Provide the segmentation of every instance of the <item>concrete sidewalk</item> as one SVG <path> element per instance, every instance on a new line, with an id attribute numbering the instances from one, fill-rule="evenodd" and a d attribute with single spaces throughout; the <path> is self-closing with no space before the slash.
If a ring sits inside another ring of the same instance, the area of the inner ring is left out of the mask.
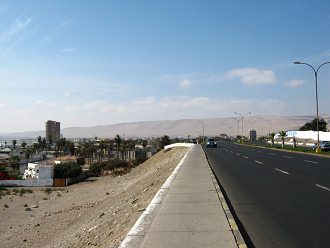
<path id="1" fill-rule="evenodd" d="M 164 247 L 168 248 L 197 247 L 223 247 L 227 248 L 236 247 L 246 247 L 221 193 L 218 185 L 209 166 L 203 150 L 200 145 L 195 145 L 190 150 L 171 177 L 170 182 L 165 183 L 148 208 L 144 216 L 142 215 L 120 247 L 160 248 Z"/>

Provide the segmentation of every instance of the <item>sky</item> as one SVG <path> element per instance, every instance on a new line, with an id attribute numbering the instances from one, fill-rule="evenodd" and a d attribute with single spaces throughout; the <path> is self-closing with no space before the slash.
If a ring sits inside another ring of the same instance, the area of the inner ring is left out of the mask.
<path id="1" fill-rule="evenodd" d="M 61 121 L 61 128 L 93 126 L 129 122 L 164 120 L 234 117 L 234 112 L 273 116 L 316 115 L 315 80 L 313 69 L 305 65 L 294 65 L 293 60 L 308 63 L 316 68 L 323 63 L 330 61 L 330 0 L 279 0 L 275 1 L 239 0 L 152 0 L 88 1 L 58 0 L 54 1 L 42 0 L 0 0 L 0 133 L 43 130 L 47 120 Z M 330 64 L 325 64 L 318 72 L 319 114 L 330 114 Z"/>

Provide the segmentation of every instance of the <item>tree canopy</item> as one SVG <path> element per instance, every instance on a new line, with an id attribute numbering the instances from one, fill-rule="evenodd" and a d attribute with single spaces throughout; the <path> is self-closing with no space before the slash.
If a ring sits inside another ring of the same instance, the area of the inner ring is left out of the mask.
<path id="1" fill-rule="evenodd" d="M 168 135 L 165 135 L 161 137 L 160 144 L 162 149 L 164 149 L 165 146 L 170 144 L 170 139 Z"/>
<path id="2" fill-rule="evenodd" d="M 315 119 L 309 122 L 308 122 L 301 127 L 300 126 L 299 131 L 308 131 L 310 130 L 317 131 L 317 118 L 315 118 Z M 322 118 L 323 119 L 319 119 L 319 131 L 322 131 L 326 132 L 327 130 L 327 122 Z"/>

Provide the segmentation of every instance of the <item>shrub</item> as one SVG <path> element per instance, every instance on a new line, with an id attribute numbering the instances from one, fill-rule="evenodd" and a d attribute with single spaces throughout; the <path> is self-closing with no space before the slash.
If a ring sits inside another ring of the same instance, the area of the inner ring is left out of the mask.
<path id="1" fill-rule="evenodd" d="M 146 158 L 136 158 L 136 159 L 132 161 L 132 165 L 135 167 L 141 164 L 147 160 Z"/>
<path id="2" fill-rule="evenodd" d="M 45 193 L 49 195 L 50 193 L 51 195 L 52 189 L 50 188 L 46 188 L 44 191 Z"/>
<path id="3" fill-rule="evenodd" d="M 106 161 L 104 169 L 106 170 L 110 170 L 111 171 L 118 168 L 124 168 L 129 167 L 129 163 L 125 161 L 121 160 L 112 160 L 107 162 Z"/>
<path id="4" fill-rule="evenodd" d="M 78 159 L 76 160 L 78 165 L 82 166 L 85 165 L 85 158 L 81 157 L 78 157 L 80 158 L 76 158 Z"/>
<path id="5" fill-rule="evenodd" d="M 120 168 L 129 168 L 130 170 L 130 165 L 128 162 L 120 160 L 113 160 L 109 161 L 100 163 L 95 163 L 90 166 L 88 174 L 90 175 L 88 176 L 98 176 L 104 171 L 113 171 Z"/>
<path id="6" fill-rule="evenodd" d="M 100 175 L 102 171 L 102 166 L 101 168 L 100 164 L 96 163 L 91 165 L 90 165 L 88 173 L 89 176 L 95 177 Z"/>
<path id="7" fill-rule="evenodd" d="M 82 169 L 77 163 L 73 162 L 66 162 L 68 163 L 63 163 L 55 165 L 54 170 L 54 177 L 57 178 L 62 178 L 75 177 L 79 176 L 82 172 Z"/>

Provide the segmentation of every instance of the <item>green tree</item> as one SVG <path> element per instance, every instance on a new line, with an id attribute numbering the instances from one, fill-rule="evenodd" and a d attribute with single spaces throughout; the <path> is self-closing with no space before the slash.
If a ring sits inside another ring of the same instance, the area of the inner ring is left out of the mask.
<path id="1" fill-rule="evenodd" d="M 274 143 L 274 138 L 276 134 L 276 133 L 273 132 L 269 134 L 269 135 L 271 139 L 271 144 L 273 147 Z"/>
<path id="2" fill-rule="evenodd" d="M 305 123 L 303 126 L 299 128 L 299 131 L 308 131 L 310 130 L 317 131 L 317 118 L 316 118 L 310 122 Z M 322 118 L 323 119 L 319 119 L 319 131 L 322 131 L 326 132 L 327 130 L 327 122 Z"/>
<path id="3" fill-rule="evenodd" d="M 99 146 L 100 150 L 100 160 L 102 163 L 104 156 L 104 152 L 108 147 L 105 141 L 103 140 L 102 139 Z"/>
<path id="4" fill-rule="evenodd" d="M 25 149 L 27 144 L 24 140 L 21 144 L 21 145 L 23 148 L 24 149 Z"/>
<path id="5" fill-rule="evenodd" d="M 11 156 L 10 159 L 10 165 L 13 169 L 17 170 L 19 169 L 19 165 L 20 159 L 18 156 Z"/>
<path id="6" fill-rule="evenodd" d="M 161 137 L 160 144 L 161 149 L 164 149 L 164 147 L 170 144 L 170 139 L 168 135 L 165 135 Z"/>
<path id="7" fill-rule="evenodd" d="M 25 152 L 26 166 L 28 166 L 28 161 L 32 153 L 32 150 L 28 148 L 24 150 L 26 151 L 23 152 Z"/>
<path id="8" fill-rule="evenodd" d="M 66 178 L 71 177 L 71 178 L 79 176 L 82 172 L 82 169 L 77 163 L 73 162 L 68 162 L 64 163 L 56 164 L 54 167 L 54 177 L 57 178 Z"/>
<path id="9" fill-rule="evenodd" d="M 282 140 L 282 149 L 284 146 L 284 140 L 286 136 L 286 132 L 284 131 L 280 131 L 279 133 Z"/>
<path id="10" fill-rule="evenodd" d="M 142 140 L 142 145 L 145 149 L 148 143 L 148 141 L 146 140 Z"/>
<path id="11" fill-rule="evenodd" d="M 117 147 L 118 158 L 119 160 L 119 155 L 120 147 L 122 143 L 122 140 L 119 134 L 117 134 L 114 140 L 115 140 L 116 147 Z"/>

